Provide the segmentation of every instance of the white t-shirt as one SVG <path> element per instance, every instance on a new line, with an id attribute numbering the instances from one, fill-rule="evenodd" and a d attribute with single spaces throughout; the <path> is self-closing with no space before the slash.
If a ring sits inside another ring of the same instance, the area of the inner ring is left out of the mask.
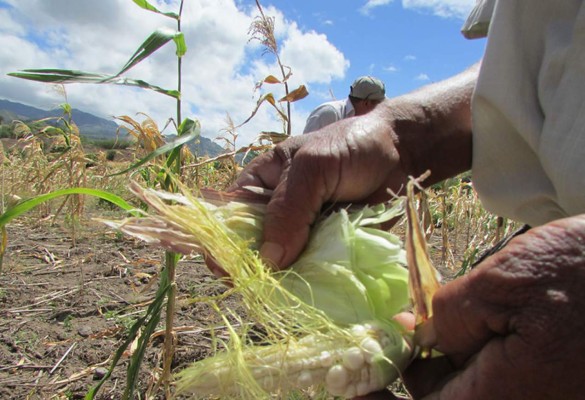
<path id="1" fill-rule="evenodd" d="M 307 120 L 303 133 L 307 133 L 315 131 L 325 126 L 335 122 L 355 115 L 355 110 L 351 102 L 348 98 L 344 100 L 338 100 L 325 103 L 322 104 L 312 111 Z"/>
<path id="2" fill-rule="evenodd" d="M 473 154 L 472 173 L 473 181 L 485 207 L 492 212 L 535 226 L 563 217 L 585 213 L 585 6 L 581 0 L 480 0 L 463 29 L 471 29 L 469 36 L 477 37 L 482 28 L 486 28 L 490 16 L 488 42 L 472 104 L 473 126 Z"/>

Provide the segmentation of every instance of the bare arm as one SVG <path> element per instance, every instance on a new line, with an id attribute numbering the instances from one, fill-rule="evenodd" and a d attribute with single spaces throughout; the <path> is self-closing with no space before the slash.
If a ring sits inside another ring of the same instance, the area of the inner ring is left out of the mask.
<path id="1" fill-rule="evenodd" d="M 427 169 L 431 170 L 431 176 L 427 184 L 435 183 L 463 172 L 471 168 L 472 145 L 471 132 L 471 99 L 477 78 L 480 64 L 478 63 L 460 74 L 444 81 L 424 87 L 414 92 L 388 101 L 377 111 L 389 116 L 395 139 L 395 143 L 400 155 L 402 169 L 412 176 L 419 176 Z"/>

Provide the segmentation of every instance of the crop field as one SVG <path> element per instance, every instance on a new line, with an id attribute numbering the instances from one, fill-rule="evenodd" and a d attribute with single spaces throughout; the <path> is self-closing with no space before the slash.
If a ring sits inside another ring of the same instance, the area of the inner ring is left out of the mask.
<path id="1" fill-rule="evenodd" d="M 165 265 L 165 252 L 110 229 L 95 218 L 119 218 L 126 214 L 110 203 L 94 197 L 70 195 L 44 202 L 6 224 L 7 242 L 0 275 L 0 399 L 81 399 L 110 369 L 114 355 L 129 336 L 132 326 L 146 314 L 155 297 Z M 17 201 L 71 186 L 86 186 L 113 192 L 132 203 L 132 197 L 126 188 L 130 179 L 138 179 L 142 185 L 148 184 L 139 175 L 130 173 L 111 177 L 114 171 L 124 170 L 140 153 L 140 149 L 132 147 L 118 151 L 113 160 L 106 160 L 105 150 L 80 145 L 66 153 L 50 153 L 51 141 L 36 144 L 30 140 L 4 140 L 4 156 L 1 173 L 3 206 L 8 209 Z M 482 210 L 468 180 L 457 178 L 429 191 L 427 214 L 431 221 L 426 225 L 431 256 L 435 265 L 447 281 L 463 271 L 478 254 L 514 228 Z M 178 260 L 175 273 L 176 289 L 172 330 L 174 349 L 170 368 L 173 373 L 208 355 L 212 348 L 212 337 L 229 337 L 220 319 L 206 304 L 190 300 L 220 294 L 226 289 L 208 271 L 198 253 Z M 161 383 L 164 362 L 165 322 L 163 316 L 148 338 L 135 383 L 134 398 L 164 398 L 168 395 Z M 125 348 L 118 363 L 95 397 L 99 399 L 121 399 L 127 386 L 128 367 L 138 344 L 134 338 Z M 221 190 L 233 179 L 234 160 L 227 159 L 187 173 L 191 182 L 205 182 Z M 238 310 L 237 298 L 226 298 L 229 309 Z M 392 230 L 402 238 L 404 227 L 400 221 Z M 87 159 L 97 160 L 89 167 Z"/>
<path id="2" fill-rule="evenodd" d="M 74 195 L 44 202 L 10 222 L 6 227 L 7 244 L 0 273 L 0 399 L 67 399 L 82 398 L 110 368 L 113 354 L 127 338 L 130 327 L 144 315 L 156 292 L 165 260 L 164 252 L 111 230 L 93 218 L 118 218 L 126 215 L 110 203 L 90 196 L 78 197 Z M 46 139 L 41 143 L 31 137 L 21 140 L 3 139 L 5 155 L 2 166 L 3 204 L 7 210 L 17 202 L 70 186 L 85 186 L 108 190 L 130 200 L 131 196 L 125 188 L 130 178 L 128 174 L 107 179 L 109 173 L 126 168 L 141 151 L 135 148 L 117 150 L 113 161 L 106 160 L 106 150 L 80 144 L 64 153 L 45 152 L 41 148 L 52 149 L 61 138 Z M 179 261 L 176 273 L 177 289 L 173 328 L 175 348 L 171 369 L 176 370 L 207 354 L 210 347 L 210 329 L 220 324 L 203 304 L 188 304 L 190 298 L 221 293 L 226 287 L 217 282 L 205 267 L 199 255 L 194 254 Z M 162 322 L 151 335 L 137 381 L 137 397 L 142 398 L 165 398 L 157 390 L 160 373 L 164 326 Z M 125 389 L 128 360 L 136 347 L 131 342 L 109 379 L 95 398 L 120 399 Z M 225 179 L 228 175 L 218 163 L 215 174 Z M 226 183 L 215 182 L 217 188 Z"/>
<path id="3" fill-rule="evenodd" d="M 290 104 L 309 95 L 304 85 L 289 89 L 290 68 L 279 57 L 279 44 L 274 34 L 275 19 L 265 14 L 257 0 L 258 16 L 253 20 L 248 33 L 276 62 L 279 72 L 261 79 L 258 85 L 282 86 L 285 96 L 277 100 L 272 93 L 262 94 L 249 118 L 238 126 L 228 117 L 221 139 L 227 153 L 214 159 L 192 153 L 186 143 L 196 140 L 201 131 L 200 122 L 181 115 L 181 59 L 188 49 L 180 25 L 183 0 L 177 13 L 162 13 L 145 0 L 133 2 L 144 10 L 177 20 L 177 30 L 155 30 L 115 75 L 72 70 L 28 69 L 8 75 L 43 83 L 58 84 L 64 95 L 63 116 L 49 121 L 0 121 L 0 315 L 0 399 L 169 399 L 175 395 L 175 374 L 196 361 L 206 358 L 234 337 L 234 331 L 255 332 L 244 308 L 240 298 L 209 272 L 200 253 L 181 255 L 141 242 L 105 225 L 102 220 L 124 218 L 150 209 L 129 191 L 131 181 L 144 187 L 176 193 L 181 190 L 196 195 L 203 187 L 222 191 L 232 183 L 246 161 L 267 150 L 292 134 Z M 419 198 L 418 208 L 432 263 L 447 281 L 467 272 L 479 255 L 518 227 L 484 210 L 476 197 L 470 177 L 465 174 L 428 189 Z M 178 101 L 172 127 L 176 135 L 162 135 L 155 122 L 143 114 L 138 121 L 127 116 L 117 117 L 130 139 L 99 146 L 86 140 L 75 124 L 64 86 L 80 82 L 124 85 L 153 91 Z M 124 73 L 166 45 L 175 45 L 177 60 L 177 88 L 165 89 L 140 80 L 124 79 Z M 256 143 L 237 148 L 238 129 L 254 117 L 259 107 L 269 107 L 282 123 L 282 132 L 260 132 Z M 326 398 L 321 391 L 293 394 L 293 399 Z M 404 241 L 406 223 L 401 219 L 390 230 Z M 396 393 L 407 397 L 398 383 Z"/>

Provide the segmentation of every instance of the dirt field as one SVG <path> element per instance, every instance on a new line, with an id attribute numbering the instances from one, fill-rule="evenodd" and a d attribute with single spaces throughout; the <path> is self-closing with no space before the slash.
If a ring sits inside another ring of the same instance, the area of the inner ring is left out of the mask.
<path id="1" fill-rule="evenodd" d="M 32 212 L 8 224 L 8 246 L 0 275 L 0 399 L 80 399 L 97 383 L 110 365 L 110 357 L 125 339 L 127 330 L 135 320 L 144 313 L 158 286 L 158 277 L 164 258 L 163 251 L 122 235 L 91 219 L 91 217 L 114 218 L 113 212 L 93 207 L 76 230 L 75 245 L 70 230 L 62 220 L 55 223 Z M 225 288 L 216 281 L 198 258 L 180 260 L 177 272 L 179 305 L 176 315 L 177 346 L 172 369 L 177 371 L 208 354 L 211 342 L 208 328 L 219 324 L 216 316 L 202 304 L 186 304 L 186 298 L 222 292 Z M 146 394 L 160 374 L 163 339 L 161 332 L 156 334 L 145 356 L 141 372 L 137 398 L 163 399 L 163 391 Z M 124 356 L 100 392 L 97 399 L 120 399 L 124 389 L 128 357 Z M 203 286 L 208 293 L 201 293 Z"/>
<path id="2" fill-rule="evenodd" d="M 152 298 L 158 284 L 157 276 L 164 258 L 162 250 L 147 247 L 141 242 L 124 237 L 89 219 L 82 223 L 74 247 L 70 230 L 59 223 L 52 225 L 50 220 L 43 220 L 30 216 L 8 224 L 8 247 L 0 276 L 0 399 L 81 399 L 109 367 L 109 357 L 123 341 L 126 330 L 146 309 L 145 303 Z M 205 356 L 209 343 L 206 327 L 213 323 L 210 313 L 198 306 L 182 304 L 177 311 L 175 323 L 178 341 L 173 368 L 180 369 L 190 362 Z M 200 282 L 214 280 L 199 259 L 189 259 L 180 261 L 177 273 L 179 300 L 203 293 L 197 293 Z M 146 354 L 141 375 L 139 391 L 143 399 L 148 388 L 158 376 L 162 349 L 162 336 L 156 336 Z M 108 382 L 100 390 L 99 399 L 119 399 L 124 388 L 128 356 L 124 357 Z M 217 291 L 224 290 L 218 283 Z M 163 398 L 159 395 L 150 398 Z"/>

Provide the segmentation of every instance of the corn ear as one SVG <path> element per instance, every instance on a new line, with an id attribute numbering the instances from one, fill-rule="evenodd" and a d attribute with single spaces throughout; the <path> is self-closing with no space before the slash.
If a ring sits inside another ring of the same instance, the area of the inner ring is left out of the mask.
<path id="1" fill-rule="evenodd" d="M 174 194 L 144 189 L 133 183 L 130 189 L 153 210 L 147 217 L 105 222 L 124 232 L 169 250 L 188 254 L 195 251 L 207 253 L 229 274 L 232 287 L 231 292 L 240 295 L 248 317 L 264 330 L 261 343 L 252 343 L 243 331 L 238 332 L 225 316 L 226 311 L 219 311 L 229 329 L 231 339 L 222 344 L 213 357 L 196 362 L 178 375 L 177 389 L 180 393 L 189 392 L 196 397 L 211 397 L 246 399 L 268 398 L 275 394 L 284 395 L 292 390 L 310 387 L 323 387 L 331 394 L 348 398 L 382 389 L 396 379 L 412 358 L 411 334 L 391 319 L 409 306 L 406 256 L 400 241 L 395 236 L 376 228 L 379 224 L 395 217 L 403 211 L 401 202 L 362 208 L 356 211 L 340 210 L 322 218 L 314 225 L 307 248 L 291 268 L 275 274 L 258 256 L 265 204 L 235 201 L 227 195 L 219 202 L 196 198 L 186 193 Z M 207 299 L 216 309 L 220 310 L 219 301 Z"/>
<path id="2" fill-rule="evenodd" d="M 364 395 L 384 388 L 397 378 L 399 372 L 405 368 L 410 358 L 412 349 L 403 339 L 396 327 L 385 329 L 374 323 L 350 326 L 347 336 L 325 335 L 310 335 L 299 339 L 291 338 L 288 342 L 265 346 L 249 346 L 241 354 L 242 359 L 234 358 L 233 352 L 223 352 L 194 364 L 179 374 L 178 392 L 182 393 L 191 392 L 198 397 L 245 398 L 267 398 L 267 393 L 278 394 L 285 394 L 289 391 L 318 386 L 323 386 L 329 394 L 346 398 Z M 253 382 L 254 390 L 250 392 L 250 382 Z"/>

